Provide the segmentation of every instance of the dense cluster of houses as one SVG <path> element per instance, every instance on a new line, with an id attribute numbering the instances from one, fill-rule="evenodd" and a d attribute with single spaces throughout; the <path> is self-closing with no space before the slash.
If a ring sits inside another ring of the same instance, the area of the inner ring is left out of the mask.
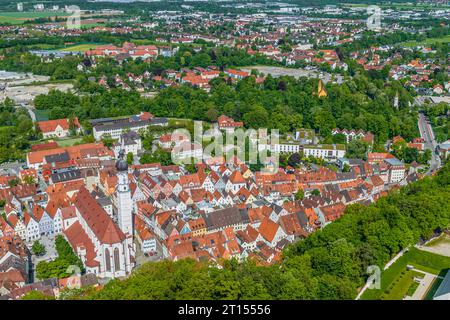
<path id="1" fill-rule="evenodd" d="M 176 47 L 173 49 L 167 46 L 143 45 L 136 45 L 130 42 L 124 42 L 121 48 L 114 45 L 107 45 L 97 46 L 93 49 L 86 51 L 84 55 L 91 57 L 111 57 L 117 60 L 123 60 L 127 58 L 135 59 L 139 58 L 145 61 L 150 61 L 161 55 L 166 57 L 171 56 L 176 52 Z"/>
<path id="2" fill-rule="evenodd" d="M 351 58 L 364 67 L 365 70 L 381 70 L 389 65 L 389 75 L 392 79 L 399 80 L 405 80 L 405 86 L 413 89 L 420 94 L 425 95 L 448 95 L 450 91 L 450 82 L 441 83 L 433 78 L 436 70 L 448 71 L 437 58 L 432 55 L 437 52 L 430 47 L 420 46 L 417 48 L 427 59 L 415 59 L 403 62 L 404 60 L 401 54 L 392 46 L 379 46 L 350 53 Z M 410 48 L 402 48 L 405 50 L 413 50 Z"/>
<path id="3" fill-rule="evenodd" d="M 226 163 L 222 157 L 213 157 L 196 164 L 194 173 L 181 165 L 142 164 L 128 166 L 121 150 L 117 155 L 99 143 L 60 148 L 50 143 L 28 153 L 29 169 L 22 170 L 18 176 L 0 176 L 0 193 L 5 214 L 0 219 L 0 241 L 6 241 L 0 250 L 0 277 L 12 278 L 13 283 L 4 284 L 1 293 L 16 297 L 37 286 L 54 294 L 60 286 L 28 284 L 27 275 L 30 256 L 28 248 L 43 237 L 64 236 L 85 265 L 87 273 L 99 278 L 112 278 L 127 276 L 135 266 L 136 244 L 145 255 L 158 255 L 163 258 L 176 260 L 188 257 L 198 260 L 206 259 L 219 264 L 221 259 L 235 258 L 240 261 L 251 257 L 264 266 L 279 261 L 282 249 L 288 244 L 305 237 L 342 216 L 347 205 L 355 203 L 369 204 L 386 194 L 389 190 L 420 178 L 413 167 L 407 170 L 404 164 L 389 153 L 369 153 L 367 160 L 339 158 L 335 164 L 340 168 L 347 166 L 349 170 L 334 170 L 319 166 L 292 168 L 280 168 L 272 174 L 252 170 L 236 157 Z M 16 269 L 4 268 L 2 260 L 17 259 L 22 264 Z M 242 125 L 225 116 L 220 118 L 218 125 L 235 127 Z M 40 180 L 50 183 L 43 193 L 37 186 Z M 19 183 L 13 186 L 8 182 L 17 179 Z"/>
<path id="4" fill-rule="evenodd" d="M 97 283 L 97 279 L 121 278 L 128 276 L 137 264 L 137 254 L 154 255 L 174 261 L 188 257 L 198 260 L 207 260 L 219 266 L 222 259 L 254 259 L 259 265 L 269 265 L 280 260 L 283 248 L 336 220 L 343 215 L 347 206 L 356 203 L 367 205 L 386 195 L 389 191 L 421 178 L 415 165 L 408 167 L 389 152 L 369 152 L 366 160 L 345 158 L 345 144 L 319 144 L 313 130 L 298 130 L 289 142 L 282 142 L 270 147 L 272 152 L 291 153 L 300 152 L 304 155 L 332 162 L 335 166 L 304 165 L 283 167 L 271 173 L 252 170 L 249 165 L 235 157 L 226 163 L 222 156 L 203 159 L 194 166 L 150 164 L 128 164 L 125 154 L 139 155 L 143 145 L 139 133 L 151 126 L 168 126 L 168 119 L 156 118 L 147 111 L 130 117 L 91 120 L 93 135 L 96 142 L 63 147 L 52 141 L 33 146 L 26 158 L 27 167 L 14 174 L 0 176 L 0 203 L 4 213 L 0 218 L 0 299 L 18 299 L 31 290 L 37 290 L 56 297 L 69 284 L 67 279 L 51 279 L 30 283 L 31 259 L 30 249 L 34 242 L 60 235 L 64 237 L 85 266 L 87 274 L 70 279 L 70 285 L 80 286 Z M 331 69 L 346 69 L 336 50 L 315 50 L 312 45 L 338 45 L 356 40 L 363 29 L 361 21 L 336 19 L 317 20 L 299 19 L 288 23 L 285 15 L 245 15 L 235 24 L 233 32 L 216 36 L 187 33 L 179 19 L 167 15 L 162 17 L 168 23 L 165 31 L 157 31 L 157 41 L 183 44 L 204 41 L 241 48 L 250 54 L 259 54 L 291 66 L 301 62 L 318 65 L 328 64 Z M 129 90 L 129 83 L 142 84 L 148 79 L 167 87 L 183 82 L 209 91 L 211 80 L 222 76 L 231 82 L 252 76 L 258 84 L 265 80 L 242 70 L 211 67 L 165 71 L 159 76 L 147 72 L 142 75 L 128 74 L 124 80 L 118 74 L 113 80 L 116 85 Z M 94 64 L 97 57 L 110 57 L 120 61 L 126 59 L 152 60 L 159 56 L 173 56 L 178 46 L 135 45 L 126 41 L 121 47 L 110 45 L 97 46 L 85 53 Z M 109 32 L 113 34 L 139 32 L 156 26 L 139 22 L 133 27 L 95 27 L 71 31 L 56 24 L 43 24 L 34 31 L 54 36 L 78 36 L 83 33 Z M 37 126 L 44 138 L 63 138 L 82 131 L 78 118 L 37 122 Z M 393 66 L 391 77 L 409 76 L 411 85 L 423 83 L 436 66 L 432 61 L 413 60 L 407 65 Z M 170 134 L 161 134 L 155 143 L 165 150 L 174 150 L 182 158 L 202 158 L 202 146 L 180 137 L 175 142 Z M 398 57 L 381 58 L 376 52 L 385 48 L 374 48 L 369 52 L 355 53 L 351 56 L 367 70 L 380 69 Z M 355 139 L 361 139 L 372 145 L 374 137 L 370 132 L 335 128 L 331 134 L 344 136 L 347 143 Z M 207 18 L 202 15 L 188 19 L 195 26 L 214 27 L 231 21 L 236 22 L 234 17 Z M 214 125 L 216 130 L 231 131 L 245 124 L 222 114 Z M 27 36 L 30 30 L 28 26 L 0 27 L 0 33 Z M 425 141 L 415 138 L 408 146 L 423 151 Z M 115 141 L 109 149 L 101 141 L 106 135 Z M 102 77 L 97 82 L 108 89 L 108 78 Z M 449 152 L 448 144 L 443 144 L 439 152 Z M 269 30 L 268 24 L 262 22 L 275 21 Z M 80 65 L 78 69 L 83 70 L 88 66 Z M 440 89 L 449 91 L 446 84 Z"/>

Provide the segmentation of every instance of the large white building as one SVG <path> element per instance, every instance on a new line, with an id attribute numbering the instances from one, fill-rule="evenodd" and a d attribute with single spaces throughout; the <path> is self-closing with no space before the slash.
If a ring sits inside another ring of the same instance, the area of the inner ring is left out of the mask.
<path id="1" fill-rule="evenodd" d="M 42 134 L 44 138 L 50 138 L 55 137 L 59 138 L 66 137 L 70 135 L 71 123 L 70 119 L 65 118 L 63 119 L 58 119 L 54 120 L 42 121 L 37 122 L 37 126 Z M 77 117 L 72 119 L 72 125 L 73 129 L 77 134 L 81 133 L 81 126 L 79 122 Z"/>
<path id="2" fill-rule="evenodd" d="M 307 145 L 303 147 L 304 156 L 307 157 L 312 156 L 316 158 L 319 158 L 327 160 L 335 160 L 344 157 L 345 153 L 346 153 L 345 146 L 340 144 L 330 144 L 328 145 Z"/>
<path id="3" fill-rule="evenodd" d="M 146 129 L 150 126 L 167 126 L 169 121 L 165 118 L 152 118 L 152 115 L 148 116 L 144 112 L 143 114 L 130 117 L 131 118 L 111 119 L 102 119 L 92 120 L 91 122 L 93 125 L 93 135 L 96 141 L 102 140 L 102 136 L 109 136 L 113 139 L 119 139 L 122 134 L 127 131 L 131 131 L 138 132 Z"/>
<path id="4" fill-rule="evenodd" d="M 301 148 L 300 149 L 300 144 L 289 144 L 285 143 L 287 144 L 275 144 L 271 151 L 274 152 L 281 152 L 292 153 L 296 153 L 300 152 Z"/>
<path id="5" fill-rule="evenodd" d="M 358 139 L 362 139 L 368 143 L 373 145 L 374 136 L 372 133 L 368 132 L 367 133 L 362 130 L 353 130 L 355 129 L 349 130 L 345 129 L 341 130 L 338 128 L 336 128 L 332 130 L 332 135 L 342 134 L 345 136 L 347 144 L 353 140 Z"/>
<path id="6" fill-rule="evenodd" d="M 131 272 L 134 265 L 134 252 L 133 238 L 123 232 L 107 213 L 83 185 L 77 194 L 74 202 L 75 210 L 75 217 L 70 219 L 70 223 L 64 223 L 64 234 L 68 240 L 75 252 L 81 259 L 86 268 L 86 272 L 95 274 L 100 278 L 114 278 L 127 276 Z"/>
<path id="7" fill-rule="evenodd" d="M 192 159 L 190 158 L 198 159 L 202 159 L 203 157 L 203 150 L 201 145 L 197 143 L 192 143 L 188 141 L 184 141 L 173 147 L 172 154 L 177 159 L 181 160 L 184 159 Z"/>
<path id="8" fill-rule="evenodd" d="M 405 178 L 405 174 L 406 168 L 403 162 L 402 162 L 396 158 L 388 158 L 390 159 L 385 159 L 384 161 L 388 166 L 389 173 L 388 178 L 388 182 L 391 183 L 395 183 L 399 182 Z"/>
<path id="9" fill-rule="evenodd" d="M 136 132 L 132 131 L 124 133 L 120 136 L 120 137 L 118 142 L 117 142 L 113 145 L 115 157 L 118 158 L 119 154 L 122 149 L 125 151 L 125 155 L 126 155 L 130 153 L 134 155 L 135 156 L 137 156 L 139 151 L 142 149 L 142 141 L 140 137 Z"/>

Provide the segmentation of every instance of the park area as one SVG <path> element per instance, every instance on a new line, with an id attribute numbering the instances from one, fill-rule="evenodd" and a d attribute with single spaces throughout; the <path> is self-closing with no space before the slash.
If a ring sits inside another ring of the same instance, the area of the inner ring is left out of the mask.
<path id="1" fill-rule="evenodd" d="M 445 256 L 421 250 L 414 247 L 410 249 L 386 270 L 381 273 L 381 289 L 367 289 L 361 297 L 362 300 L 400 300 L 407 299 L 432 300 L 433 297 L 443 278 L 450 269 L 450 257 Z"/>
<path id="2" fill-rule="evenodd" d="M 1 12 L 0 15 L 0 23 L 18 24 L 22 24 L 26 21 L 28 20 L 32 20 L 41 18 L 62 17 L 67 16 L 70 14 L 63 12 Z"/>
<path id="3" fill-rule="evenodd" d="M 77 44 L 61 48 L 56 49 L 57 51 L 74 52 L 86 52 L 86 51 L 94 49 L 99 46 L 103 45 L 105 44 L 97 43 L 80 43 L 82 44 Z"/>
<path id="4" fill-rule="evenodd" d="M 446 35 L 448 36 L 432 38 L 428 38 L 422 41 L 410 41 L 404 42 L 401 44 L 408 47 L 425 46 L 430 46 L 434 44 L 441 43 L 449 43 L 450 41 L 450 35 Z"/>
<path id="5" fill-rule="evenodd" d="M 64 138 L 54 139 L 57 143 L 59 147 L 65 147 L 72 146 L 76 144 L 81 143 L 82 139 L 81 137 L 66 137 L 68 138 Z"/>

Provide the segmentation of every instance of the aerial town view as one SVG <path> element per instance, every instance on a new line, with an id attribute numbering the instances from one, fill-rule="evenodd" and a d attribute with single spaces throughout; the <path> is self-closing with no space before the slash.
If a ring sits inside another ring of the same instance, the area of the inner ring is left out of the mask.
<path id="1" fill-rule="evenodd" d="M 0 300 L 432 300 L 450 300 L 450 3 L 446 0 L 279 0 L 151 0 L 0 0 Z M 259 303 L 233 313 L 258 315 L 270 314 L 269 305 Z M 192 309 L 187 305 L 178 313 L 213 316 L 214 310 Z"/>

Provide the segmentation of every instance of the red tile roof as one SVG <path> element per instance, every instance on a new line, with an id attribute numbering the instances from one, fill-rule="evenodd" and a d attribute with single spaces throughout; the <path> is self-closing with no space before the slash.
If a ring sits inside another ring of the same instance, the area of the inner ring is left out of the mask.
<path id="1" fill-rule="evenodd" d="M 65 235 L 73 249 L 76 253 L 78 248 L 86 250 L 86 258 L 85 265 L 91 267 L 95 267 L 99 265 L 99 263 L 96 259 L 97 255 L 95 251 L 95 248 L 91 240 L 82 227 L 80 223 L 76 221 L 67 229 L 63 231 Z"/>
<path id="2" fill-rule="evenodd" d="M 58 148 L 54 149 L 31 152 L 27 153 L 27 159 L 30 164 L 39 164 L 43 162 L 45 156 L 58 154 L 68 152 L 71 159 L 74 160 L 83 158 L 88 156 L 92 157 L 97 156 L 103 156 L 108 155 L 113 156 L 113 151 L 109 150 L 101 143 L 96 143 L 84 144 L 67 147 Z"/>
<path id="3" fill-rule="evenodd" d="M 261 223 L 258 229 L 260 233 L 267 241 L 272 242 L 276 234 L 279 227 L 279 225 L 270 219 L 266 218 Z"/>
<path id="4" fill-rule="evenodd" d="M 46 133 L 52 132 L 55 131 L 58 126 L 65 130 L 69 130 L 70 123 L 69 119 L 55 119 L 57 120 L 39 121 L 37 124 L 41 132 Z M 80 128 L 80 124 L 77 117 L 75 117 L 73 122 L 75 127 Z"/>
<path id="5" fill-rule="evenodd" d="M 125 235 L 106 212 L 91 195 L 87 189 L 83 186 L 79 191 L 74 202 L 74 204 L 81 215 L 96 236 L 101 242 L 111 244 L 120 242 L 125 239 Z"/>

